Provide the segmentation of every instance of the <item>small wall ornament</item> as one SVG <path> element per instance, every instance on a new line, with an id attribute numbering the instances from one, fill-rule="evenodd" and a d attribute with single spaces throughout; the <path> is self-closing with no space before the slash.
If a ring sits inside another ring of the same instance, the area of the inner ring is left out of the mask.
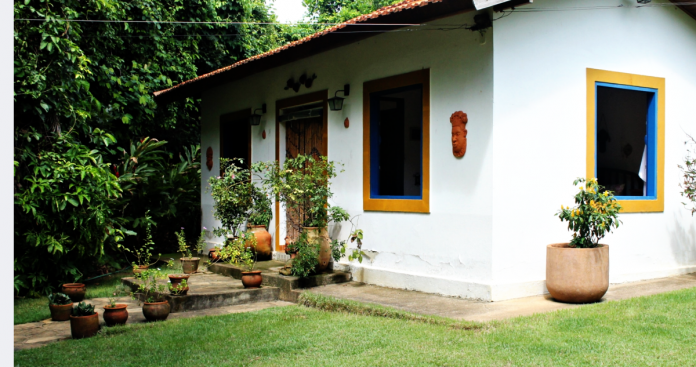
<path id="1" fill-rule="evenodd" d="M 286 85 L 284 88 L 284 90 L 292 89 L 293 91 L 298 92 L 301 86 L 305 86 L 307 88 L 311 88 L 313 81 L 317 78 L 316 74 L 312 74 L 309 78 L 305 72 L 300 77 L 298 81 L 295 81 L 292 77 L 286 81 Z"/>
<path id="2" fill-rule="evenodd" d="M 350 123 L 348 118 L 346 117 L 344 121 L 344 126 L 345 128 L 349 128 Z"/>
<path id="3" fill-rule="evenodd" d="M 213 151 L 212 147 L 208 147 L 206 151 L 206 165 L 209 171 L 212 170 L 213 164 Z"/>
<path id="4" fill-rule="evenodd" d="M 463 157 L 466 151 L 467 143 L 467 136 L 468 132 L 466 128 L 466 124 L 468 123 L 468 119 L 467 114 L 460 111 L 456 111 L 451 115 L 450 120 L 452 127 L 452 133 L 451 137 L 453 150 L 453 155 L 458 158 Z"/>

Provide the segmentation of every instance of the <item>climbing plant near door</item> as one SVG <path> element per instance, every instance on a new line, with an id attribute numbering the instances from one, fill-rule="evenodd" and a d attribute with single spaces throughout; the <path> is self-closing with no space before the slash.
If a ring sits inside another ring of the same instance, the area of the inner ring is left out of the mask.
<path id="1" fill-rule="evenodd" d="M 610 191 L 604 190 L 604 187 L 598 184 L 595 178 L 586 179 L 578 178 L 572 183 L 576 186 L 580 184 L 579 191 L 574 197 L 576 206 L 572 207 L 565 207 L 561 204 L 561 210 L 556 214 L 561 220 L 568 222 L 568 229 L 574 232 L 569 245 L 576 248 L 594 248 L 599 246 L 599 241 L 614 228 L 618 228 L 621 222 L 618 217 L 621 206 Z"/>

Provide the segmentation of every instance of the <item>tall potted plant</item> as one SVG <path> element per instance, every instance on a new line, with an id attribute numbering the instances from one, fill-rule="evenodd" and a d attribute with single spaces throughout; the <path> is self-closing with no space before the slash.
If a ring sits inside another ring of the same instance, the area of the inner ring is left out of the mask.
<path id="1" fill-rule="evenodd" d="M 233 159 L 223 159 L 221 161 L 221 166 L 224 167 L 223 175 L 210 178 L 208 187 L 215 203 L 213 214 L 214 218 L 220 221 L 222 227 L 214 228 L 213 233 L 217 236 L 221 236 L 234 238 L 240 236 L 240 227 L 247 222 L 250 211 L 253 205 L 253 198 L 254 186 L 251 179 L 249 170 L 241 168 L 242 160 L 237 158 Z"/>
<path id="2" fill-rule="evenodd" d="M 292 263 L 292 274 L 299 276 L 306 276 L 313 272 L 320 272 L 328 268 L 332 255 L 331 241 L 327 232 L 327 227 L 330 222 L 341 222 L 349 219 L 348 213 L 340 207 L 330 205 L 329 200 L 333 195 L 329 181 L 337 176 L 336 162 L 328 161 L 326 157 L 314 158 L 310 155 L 298 155 L 295 159 L 286 159 L 282 166 L 276 161 L 254 164 L 254 170 L 263 172 L 264 184 L 286 207 L 289 226 L 299 234 L 297 238 L 290 247 L 292 251 L 298 252 Z"/>
<path id="3" fill-rule="evenodd" d="M 152 238 L 151 229 L 152 221 L 150 216 L 148 215 L 149 211 L 147 211 L 144 218 L 136 220 L 139 222 L 145 227 L 145 235 L 141 246 L 131 249 L 120 244 L 117 246 L 126 252 L 130 253 L 135 257 L 135 261 L 132 261 L 133 273 L 137 274 L 147 269 L 159 260 L 159 257 L 154 263 L 150 263 L 152 256 L 152 252 L 154 249 L 154 242 Z"/>
<path id="4" fill-rule="evenodd" d="M 570 242 L 547 245 L 546 272 L 546 287 L 553 298 L 559 301 L 571 303 L 584 303 L 595 302 L 601 299 L 608 289 L 609 283 L 609 247 L 598 242 L 614 228 L 618 228 L 621 221 L 617 218 L 621 207 L 610 191 L 605 191 L 595 178 L 586 179 L 579 178 L 574 181 L 574 185 L 580 184 L 579 191 L 575 196 L 575 206 L 571 207 L 561 206 L 561 210 L 556 214 L 562 221 L 568 221 L 568 229 L 574 232 Z"/>
<path id="5" fill-rule="evenodd" d="M 168 302 L 164 297 L 167 283 L 163 282 L 166 277 L 159 269 L 149 269 L 135 275 L 140 282 L 138 290 L 144 300 L 142 310 L 143 314 L 148 321 L 161 321 L 166 320 L 170 312 L 170 306 Z M 136 299 L 138 298 L 134 295 Z"/>
<path id="6" fill-rule="evenodd" d="M 198 257 L 193 257 L 191 249 L 188 246 L 185 238 L 184 227 L 181 227 L 181 230 L 179 232 L 175 232 L 177 239 L 179 248 L 178 250 L 182 255 L 180 260 L 182 265 L 182 269 L 183 273 L 187 274 L 191 274 L 195 273 L 198 269 L 200 258 Z M 195 245 L 194 251 L 199 254 L 202 249 L 202 244 L 199 237 L 199 241 Z"/>

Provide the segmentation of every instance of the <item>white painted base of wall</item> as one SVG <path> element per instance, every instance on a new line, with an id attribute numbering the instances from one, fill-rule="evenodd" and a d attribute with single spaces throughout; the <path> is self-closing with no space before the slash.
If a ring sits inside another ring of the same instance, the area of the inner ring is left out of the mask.
<path id="1" fill-rule="evenodd" d="M 549 293 L 543 280 L 514 283 L 487 283 L 429 276 L 421 274 L 411 274 L 390 270 L 344 263 L 334 264 L 334 269 L 347 271 L 351 272 L 354 281 L 391 288 L 411 290 L 442 295 L 487 301 L 501 301 L 518 298 L 540 295 Z M 615 284 L 668 277 L 696 272 L 696 266 L 683 266 L 680 267 L 655 271 L 614 276 L 610 278 L 610 283 Z"/>

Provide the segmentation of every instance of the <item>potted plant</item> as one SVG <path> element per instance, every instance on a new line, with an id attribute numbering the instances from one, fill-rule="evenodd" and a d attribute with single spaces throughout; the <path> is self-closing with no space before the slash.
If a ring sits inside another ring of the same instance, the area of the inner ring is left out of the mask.
<path id="1" fill-rule="evenodd" d="M 78 302 L 82 301 L 85 297 L 86 292 L 86 288 L 85 284 L 81 283 L 66 283 L 62 285 L 62 293 L 68 295 L 73 302 Z"/>
<path id="2" fill-rule="evenodd" d="M 151 264 L 152 252 L 154 249 L 154 242 L 152 238 L 151 231 L 152 220 L 147 211 L 143 220 L 139 220 L 145 225 L 145 237 L 142 246 L 131 249 L 119 244 L 118 247 L 129 253 L 133 254 L 136 260 L 132 263 L 133 269 L 133 273 L 137 274 L 147 269 L 159 260 L 159 258 Z M 157 255 L 161 257 L 161 254 Z"/>
<path id="3" fill-rule="evenodd" d="M 251 180 L 250 170 L 241 168 L 243 164 L 242 160 L 238 158 L 232 159 L 226 159 L 222 158 L 220 164 L 224 171 L 222 176 L 210 177 L 208 191 L 209 189 L 215 204 L 213 214 L 215 219 L 220 220 L 221 226 L 212 230 L 216 236 L 226 237 L 233 240 L 241 234 L 240 227 L 246 223 L 253 205 L 253 194 L 255 190 L 255 186 Z"/>
<path id="4" fill-rule="evenodd" d="M 116 304 L 116 298 L 120 297 L 127 294 L 127 288 L 122 285 L 117 285 L 114 290 L 111 297 L 109 297 L 109 302 L 104 308 L 104 312 L 103 316 L 106 326 L 125 325 L 129 316 L 127 309 L 127 304 Z"/>
<path id="5" fill-rule="evenodd" d="M 179 247 L 178 252 L 182 252 L 182 256 L 180 260 L 182 265 L 182 271 L 186 274 L 191 274 L 195 273 L 198 269 L 200 258 L 198 257 L 192 257 L 192 253 L 189 247 L 187 246 L 185 238 L 184 227 L 181 227 L 181 229 L 179 232 L 175 232 L 177 239 Z M 195 250 L 198 254 L 202 249 L 202 243 L 198 241 Z"/>
<path id="6" fill-rule="evenodd" d="M 51 319 L 54 321 L 65 321 L 69 320 L 73 306 L 73 302 L 67 294 L 61 293 L 55 293 L 48 296 L 50 313 L 51 313 Z"/>
<path id="7" fill-rule="evenodd" d="M 166 282 L 159 282 L 167 277 L 161 272 L 159 268 L 146 270 L 136 275 L 136 277 L 140 282 L 137 292 L 141 294 L 144 301 L 142 307 L 143 314 L 148 321 L 161 321 L 166 320 L 170 312 L 170 306 L 168 302 L 164 297 L 164 293 L 166 289 Z M 170 260 L 169 264 L 173 264 Z M 137 299 L 134 294 L 134 299 Z"/>
<path id="8" fill-rule="evenodd" d="M 83 302 L 80 302 L 77 306 L 73 308 L 70 317 L 70 323 L 72 338 L 74 339 L 78 339 L 90 337 L 96 334 L 99 329 L 99 322 L 98 313 L 94 311 L 94 306 Z"/>
<path id="9" fill-rule="evenodd" d="M 575 207 L 562 207 L 557 214 L 561 221 L 568 221 L 568 229 L 574 232 L 570 242 L 547 245 L 546 272 L 546 287 L 553 298 L 559 301 L 571 303 L 588 303 L 600 300 L 607 290 L 609 285 L 609 246 L 598 243 L 613 228 L 617 228 L 621 222 L 617 217 L 621 207 L 610 191 L 604 191 L 595 178 L 585 179 L 579 178 L 574 181 L 574 185 L 580 184 L 579 193 L 575 195 Z"/>
<path id="10" fill-rule="evenodd" d="M 221 254 L 222 259 L 231 264 L 240 266 L 243 270 L 241 280 L 245 288 L 259 288 L 262 282 L 262 275 L 260 270 L 254 270 L 257 258 L 257 252 L 253 250 L 256 241 L 255 236 L 248 231 L 232 241 L 229 245 L 222 249 Z"/>
<path id="11" fill-rule="evenodd" d="M 286 253 L 298 253 L 292 263 L 292 274 L 298 276 L 306 276 L 314 272 L 320 272 L 327 269 L 332 258 L 331 240 L 328 235 L 327 227 L 330 222 L 340 223 L 349 219 L 349 215 L 344 209 L 328 204 L 333 195 L 330 185 L 330 180 L 336 177 L 337 173 L 335 163 L 323 157 L 315 159 L 310 155 L 298 155 L 295 159 L 286 159 L 282 166 L 276 161 L 258 163 L 253 166 L 255 171 L 264 172 L 263 177 L 264 187 L 269 189 L 273 195 L 277 196 L 286 208 L 288 221 L 292 231 L 298 233 L 297 239 L 286 247 Z"/>

